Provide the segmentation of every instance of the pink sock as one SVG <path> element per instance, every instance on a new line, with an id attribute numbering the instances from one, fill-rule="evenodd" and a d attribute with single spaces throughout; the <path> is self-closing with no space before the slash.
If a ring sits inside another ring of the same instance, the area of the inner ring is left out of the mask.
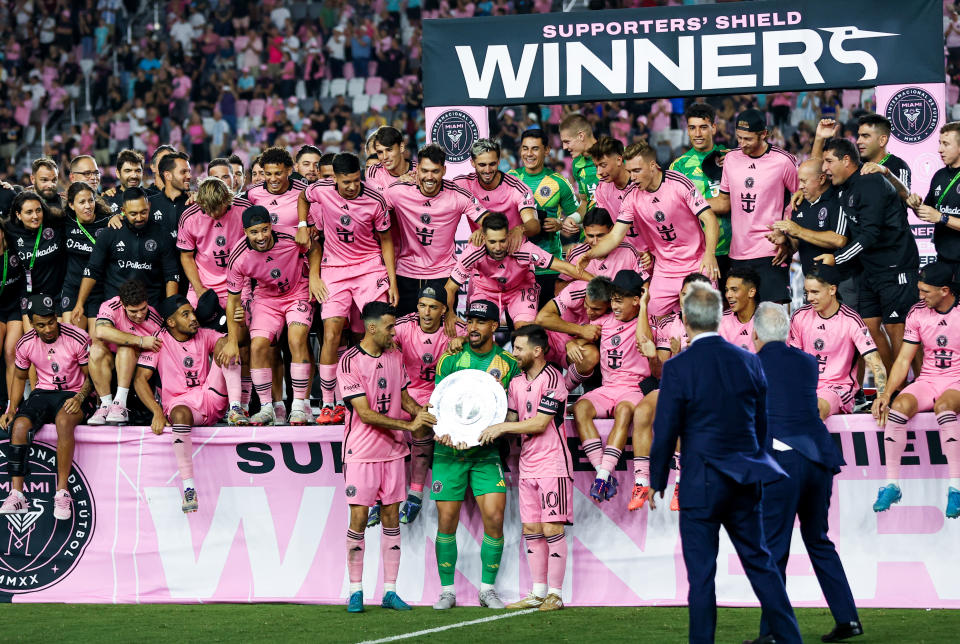
<path id="1" fill-rule="evenodd" d="M 602 442 L 600 438 L 582 440 L 582 449 L 591 464 L 595 469 L 599 469 L 601 465 L 601 461 L 603 450 Z"/>
<path id="2" fill-rule="evenodd" d="M 318 364 L 318 375 L 320 382 L 322 393 L 322 400 L 324 405 L 335 403 L 335 393 L 337 364 Z"/>
<path id="3" fill-rule="evenodd" d="M 232 404 L 241 402 L 242 396 L 240 368 L 239 364 L 236 363 L 232 365 L 223 365 L 221 369 L 223 373 L 226 385 L 228 402 Z"/>
<path id="4" fill-rule="evenodd" d="M 270 405 L 272 401 L 272 384 L 273 374 L 271 368 L 259 368 L 255 369 L 251 369 L 251 379 L 259 399 L 262 407 Z"/>
<path id="5" fill-rule="evenodd" d="M 548 585 L 550 589 L 562 589 L 567 560 L 567 544 L 564 532 L 546 538 L 549 554 L 547 571 Z"/>
<path id="6" fill-rule="evenodd" d="M 543 534 L 524 534 L 527 550 L 527 559 L 533 584 L 547 584 L 547 579 L 549 550 Z"/>
<path id="7" fill-rule="evenodd" d="M 245 377 L 241 376 L 241 404 L 245 409 L 249 404 L 253 387 L 252 379 L 249 377 Z"/>
<path id="8" fill-rule="evenodd" d="M 898 480 L 901 466 L 901 459 L 907 445 L 907 435 L 906 424 L 909 419 L 892 409 L 889 413 L 886 427 L 884 431 L 884 444 L 886 471 L 888 482 L 894 482 Z"/>
<path id="9" fill-rule="evenodd" d="M 411 478 L 410 489 L 414 491 L 422 491 L 427 476 L 427 472 L 431 465 L 434 441 L 431 437 L 424 439 L 414 439 L 411 452 Z"/>
<path id="10" fill-rule="evenodd" d="M 649 457 L 636 457 L 633 459 L 634 467 L 635 481 L 641 485 L 648 486 L 650 481 L 650 466 Z"/>
<path id="11" fill-rule="evenodd" d="M 381 556 L 383 561 L 384 575 L 384 583 L 395 585 L 397 580 L 401 554 L 401 540 L 400 529 L 399 526 L 395 528 L 382 527 L 381 550 Z"/>
<path id="12" fill-rule="evenodd" d="M 600 469 L 611 473 L 615 470 L 620 458 L 622 451 L 616 448 L 607 446 L 609 447 L 604 448 L 600 464 Z"/>
<path id="13" fill-rule="evenodd" d="M 568 390 L 573 390 L 592 375 L 593 371 L 585 375 L 580 374 L 574 365 L 570 365 L 567 370 L 564 376 L 564 381 Z"/>
<path id="14" fill-rule="evenodd" d="M 191 427 L 187 425 L 173 425 L 172 429 L 173 435 L 173 445 L 175 457 L 180 475 L 182 480 L 192 479 L 194 475 L 193 468 Z"/>
<path id="15" fill-rule="evenodd" d="M 347 555 L 347 561 L 349 580 L 350 584 L 362 584 L 364 552 L 365 547 L 364 536 L 363 532 L 355 532 L 348 529 L 346 541 Z"/>
<path id="16" fill-rule="evenodd" d="M 960 478 L 960 423 L 955 412 L 942 412 L 936 415 L 937 420 L 940 427 L 942 448 L 948 464 L 948 474 L 951 479 L 955 479 Z"/>
<path id="17" fill-rule="evenodd" d="M 294 398 L 296 400 L 305 400 L 307 393 L 307 388 L 310 376 L 311 365 L 308 363 L 291 363 L 290 367 L 291 381 Z"/>

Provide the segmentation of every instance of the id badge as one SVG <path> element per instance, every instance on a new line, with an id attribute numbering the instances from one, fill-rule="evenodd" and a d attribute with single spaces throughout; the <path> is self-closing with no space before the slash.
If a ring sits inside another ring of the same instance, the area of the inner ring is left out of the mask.
<path id="1" fill-rule="evenodd" d="M 25 273 L 26 290 L 28 294 L 32 294 L 32 279 L 31 270 L 27 270 Z"/>

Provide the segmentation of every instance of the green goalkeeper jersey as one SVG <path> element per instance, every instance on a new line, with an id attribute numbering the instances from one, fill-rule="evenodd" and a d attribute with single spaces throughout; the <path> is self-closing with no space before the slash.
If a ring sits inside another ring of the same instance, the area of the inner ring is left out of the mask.
<path id="1" fill-rule="evenodd" d="M 541 225 L 546 218 L 558 219 L 561 213 L 566 217 L 578 211 L 579 201 L 570 183 L 560 174 L 545 168 L 535 174 L 529 173 L 523 166 L 510 171 L 509 174 L 522 180 L 530 189 L 536 202 Z M 541 232 L 529 239 L 557 259 L 564 259 L 559 232 Z M 557 271 L 549 269 L 537 269 L 535 274 L 557 274 Z"/>
<path id="2" fill-rule="evenodd" d="M 703 159 L 715 150 L 726 150 L 724 146 L 716 145 L 710 151 L 700 152 L 692 148 L 678 158 L 670 165 L 669 169 L 679 172 L 692 181 L 706 199 L 716 197 L 719 193 L 719 182 L 711 182 L 702 169 Z M 728 255 L 729 251 L 732 230 L 729 216 L 725 217 L 717 216 L 719 231 L 716 253 L 717 256 Z"/>

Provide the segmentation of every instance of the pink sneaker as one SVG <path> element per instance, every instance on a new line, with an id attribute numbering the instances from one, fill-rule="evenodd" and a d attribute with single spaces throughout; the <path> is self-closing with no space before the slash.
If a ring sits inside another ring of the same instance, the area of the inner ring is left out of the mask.
<path id="1" fill-rule="evenodd" d="M 94 426 L 102 426 L 107 424 L 108 411 L 109 407 L 100 406 L 95 412 L 87 421 L 87 425 Z"/>
<path id="2" fill-rule="evenodd" d="M 129 413 L 126 407 L 116 402 L 113 402 L 108 409 L 106 420 L 107 424 L 115 425 L 116 424 L 125 424 L 129 422 Z"/>
<path id="3" fill-rule="evenodd" d="M 273 404 L 274 414 L 276 418 L 275 425 L 287 425 L 287 411 L 285 406 L 283 402 L 274 402 Z"/>
<path id="4" fill-rule="evenodd" d="M 54 508 L 53 515 L 56 520 L 69 520 L 72 514 L 72 498 L 67 490 L 58 490 L 54 497 Z"/>
<path id="5" fill-rule="evenodd" d="M 13 514 L 26 514 L 29 510 L 29 502 L 25 496 L 20 492 L 12 489 L 0 507 L 0 515 Z"/>

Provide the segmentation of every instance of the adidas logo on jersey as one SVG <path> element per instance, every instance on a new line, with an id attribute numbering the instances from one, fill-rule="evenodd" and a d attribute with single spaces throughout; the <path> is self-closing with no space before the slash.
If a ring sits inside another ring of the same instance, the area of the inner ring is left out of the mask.
<path id="1" fill-rule="evenodd" d="M 754 163 L 751 163 L 749 167 L 748 165 L 748 169 L 756 169 L 756 167 Z"/>
<path id="2" fill-rule="evenodd" d="M 482 198 L 482 201 L 489 202 L 490 200 L 489 196 L 486 196 Z"/>
<path id="3" fill-rule="evenodd" d="M 743 329 L 740 333 L 740 335 L 748 335 L 748 333 L 747 329 Z"/>
<path id="4" fill-rule="evenodd" d="M 817 327 L 818 330 L 825 330 L 825 325 L 822 324 Z"/>
<path id="5" fill-rule="evenodd" d="M 938 325 L 939 326 L 948 326 L 946 320 L 941 320 Z"/>
<path id="6" fill-rule="evenodd" d="M 345 210 L 349 210 L 348 204 L 343 204 L 341 207 L 341 209 Z"/>
<path id="7" fill-rule="evenodd" d="M 654 200 L 653 198 L 652 203 L 659 203 L 659 201 L 658 197 L 654 197 Z"/>
<path id="8" fill-rule="evenodd" d="M 427 345 L 432 345 L 432 340 L 428 338 L 425 342 L 424 344 Z"/>
<path id="9" fill-rule="evenodd" d="M 279 204 L 278 203 L 277 200 L 273 200 L 269 205 L 271 206 L 275 206 Z"/>
<path id="10" fill-rule="evenodd" d="M 428 200 L 423 203 L 424 208 L 425 207 L 432 207 L 432 205 L 430 201 Z"/>
<path id="11" fill-rule="evenodd" d="M 269 262 L 273 261 L 273 257 L 268 255 L 265 261 L 265 262 Z"/>

